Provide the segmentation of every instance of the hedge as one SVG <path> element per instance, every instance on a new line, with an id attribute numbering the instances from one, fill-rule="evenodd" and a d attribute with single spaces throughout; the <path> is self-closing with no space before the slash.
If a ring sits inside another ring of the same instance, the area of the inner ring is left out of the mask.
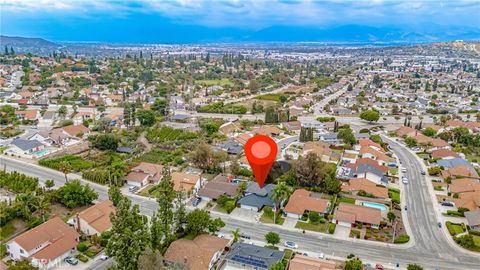
<path id="1" fill-rule="evenodd" d="M 78 156 L 69 155 L 65 155 L 60 157 L 54 158 L 43 159 L 39 161 L 39 165 L 47 167 L 52 169 L 59 170 L 61 162 L 65 161 L 69 163 L 74 171 L 80 171 L 88 169 L 94 167 L 94 163 L 90 161 L 85 160 Z"/>
<path id="2" fill-rule="evenodd" d="M 397 237 L 394 241 L 395 244 L 401 244 L 409 242 L 410 238 L 410 236 L 408 235 L 401 235 Z"/>
<path id="3" fill-rule="evenodd" d="M 336 224 L 332 223 L 329 225 L 328 232 L 329 230 L 329 234 L 333 234 L 334 233 L 336 228 Z"/>

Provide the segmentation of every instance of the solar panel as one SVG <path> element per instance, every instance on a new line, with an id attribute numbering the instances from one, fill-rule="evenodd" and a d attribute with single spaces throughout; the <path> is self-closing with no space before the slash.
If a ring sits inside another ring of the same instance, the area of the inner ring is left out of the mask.
<path id="1" fill-rule="evenodd" d="M 239 255 L 234 255 L 232 258 L 232 260 L 242 263 L 243 263 L 247 264 L 264 268 L 266 268 L 268 267 L 264 261 L 259 259 L 251 258 Z"/>

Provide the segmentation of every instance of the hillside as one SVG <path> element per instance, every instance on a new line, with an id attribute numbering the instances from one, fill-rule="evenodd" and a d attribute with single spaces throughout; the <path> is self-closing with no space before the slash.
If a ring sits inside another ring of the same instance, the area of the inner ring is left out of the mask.
<path id="1" fill-rule="evenodd" d="M 41 38 L 36 38 L 16 37 L 4 36 L 0 36 L 0 45 L 1 47 L 5 46 L 22 47 L 57 47 L 61 45 L 59 45 Z"/>

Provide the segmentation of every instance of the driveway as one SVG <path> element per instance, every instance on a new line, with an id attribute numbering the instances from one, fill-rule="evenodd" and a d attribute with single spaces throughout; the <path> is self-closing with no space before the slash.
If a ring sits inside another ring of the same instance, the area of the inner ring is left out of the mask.
<path id="1" fill-rule="evenodd" d="M 295 226 L 298 221 L 298 219 L 287 217 L 286 217 L 283 224 L 283 227 L 288 228 L 295 228 Z"/>
<path id="2" fill-rule="evenodd" d="M 240 219 L 247 222 L 254 222 L 256 223 L 259 218 L 259 213 L 252 210 L 245 209 L 241 208 L 236 208 L 229 214 L 237 219 Z"/>
<path id="3" fill-rule="evenodd" d="M 341 226 L 342 225 L 337 225 L 334 234 L 336 236 L 345 239 L 349 239 L 349 238 L 351 227 Z"/>

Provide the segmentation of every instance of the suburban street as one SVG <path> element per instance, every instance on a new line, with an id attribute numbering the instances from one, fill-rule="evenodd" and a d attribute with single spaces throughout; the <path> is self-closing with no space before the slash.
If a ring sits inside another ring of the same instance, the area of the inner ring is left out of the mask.
<path id="1" fill-rule="evenodd" d="M 213 217 L 221 216 L 226 225 L 221 231 L 227 234 L 233 229 L 238 228 L 245 234 L 251 236 L 252 240 L 264 241 L 264 235 L 271 230 L 280 233 L 282 241 L 291 240 L 299 244 L 299 250 L 312 253 L 323 253 L 327 256 L 344 257 L 351 253 L 363 258 L 393 267 L 397 262 L 404 268 L 409 263 L 418 263 L 429 269 L 477 269 L 480 262 L 480 256 L 456 247 L 452 247 L 441 231 L 437 226 L 432 203 L 427 187 L 420 172 L 421 168 L 414 156 L 402 148 L 398 143 L 390 142 L 393 150 L 407 167 L 410 181 L 406 188 L 406 196 L 408 208 L 407 216 L 413 233 L 414 243 L 413 247 L 389 244 L 384 244 L 362 240 L 345 240 L 334 238 L 329 235 L 310 232 L 303 234 L 295 230 L 291 230 L 274 225 L 258 223 L 253 226 L 251 222 L 242 221 L 233 217 L 219 214 L 211 213 Z M 63 173 L 7 157 L 0 157 L 0 169 L 6 164 L 6 170 L 20 172 L 30 176 L 37 177 L 43 182 L 49 179 L 55 180 L 56 186 L 62 186 L 65 181 Z M 155 200 L 128 193 L 127 195 L 134 203 L 139 205 L 143 214 L 150 216 L 156 211 L 157 204 Z M 84 183 L 88 183 L 99 195 L 99 201 L 107 198 L 107 187 L 82 180 Z M 70 174 L 69 179 L 80 178 L 77 174 Z"/>

